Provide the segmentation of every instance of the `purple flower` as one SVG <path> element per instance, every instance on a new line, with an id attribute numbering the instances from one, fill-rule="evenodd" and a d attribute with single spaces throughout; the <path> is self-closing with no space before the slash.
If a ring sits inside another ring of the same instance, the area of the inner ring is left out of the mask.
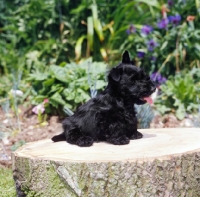
<path id="1" fill-rule="evenodd" d="M 129 29 L 126 30 L 127 35 L 128 34 L 135 33 L 136 29 L 134 26 L 135 25 L 131 25 L 130 24 Z"/>
<path id="2" fill-rule="evenodd" d="M 155 48 L 159 45 L 152 39 L 148 41 L 147 42 L 147 46 L 149 51 L 153 51 L 154 49 Z"/>
<path id="3" fill-rule="evenodd" d="M 144 58 L 145 54 L 144 52 L 140 51 L 137 52 L 137 57 L 142 58 Z"/>
<path id="4" fill-rule="evenodd" d="M 148 25 L 144 25 L 141 30 L 142 34 L 146 35 L 150 34 L 153 30 L 153 27 L 152 27 Z"/>
<path id="5" fill-rule="evenodd" d="M 157 58 L 155 56 L 151 56 L 150 59 L 151 61 L 155 62 Z"/>
<path id="6" fill-rule="evenodd" d="M 173 0 L 168 0 L 168 6 L 171 7 L 173 6 L 174 2 Z"/>
<path id="7" fill-rule="evenodd" d="M 175 15 L 177 16 L 169 16 L 168 18 L 170 23 L 171 23 L 175 26 L 179 24 L 181 20 L 181 16 L 179 15 Z"/>
<path id="8" fill-rule="evenodd" d="M 153 81 L 157 84 L 160 85 L 166 82 L 167 79 L 160 74 L 161 73 L 155 72 L 153 73 L 152 73 L 150 77 L 152 81 Z"/>
<path id="9" fill-rule="evenodd" d="M 169 21 L 167 18 L 163 18 L 165 19 L 160 20 L 157 25 L 159 25 L 157 26 L 161 29 L 166 29 L 168 25 Z"/>

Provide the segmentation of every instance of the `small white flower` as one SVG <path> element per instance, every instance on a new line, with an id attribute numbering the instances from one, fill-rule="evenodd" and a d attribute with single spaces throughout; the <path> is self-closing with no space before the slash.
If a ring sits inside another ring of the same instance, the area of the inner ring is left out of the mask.
<path id="1" fill-rule="evenodd" d="M 20 90 L 15 90 L 11 89 L 11 93 L 14 97 L 15 95 L 18 96 L 22 97 L 23 96 L 23 92 Z"/>

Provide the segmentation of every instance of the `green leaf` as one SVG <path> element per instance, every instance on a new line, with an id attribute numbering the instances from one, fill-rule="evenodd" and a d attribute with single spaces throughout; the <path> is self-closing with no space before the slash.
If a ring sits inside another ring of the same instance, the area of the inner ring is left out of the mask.
<path id="1" fill-rule="evenodd" d="M 165 105 L 156 104 L 157 110 L 162 114 L 164 114 L 171 111 L 171 109 L 170 108 L 165 106 Z"/>
<path id="2" fill-rule="evenodd" d="M 81 56 L 82 44 L 84 40 L 84 39 L 88 38 L 84 35 L 82 36 L 78 39 L 76 43 L 75 48 L 76 59 L 79 59 Z"/>
<path id="3" fill-rule="evenodd" d="M 66 100 L 70 101 L 75 99 L 76 96 L 75 91 L 76 90 L 66 89 L 68 88 L 64 89 L 63 93 L 62 91 L 63 96 L 67 99 Z"/>
<path id="4" fill-rule="evenodd" d="M 59 104 L 63 106 L 65 106 L 71 109 L 72 107 L 70 104 L 65 102 L 62 97 L 57 91 L 53 96 L 50 97 L 50 101 L 53 103 L 54 103 L 55 106 L 59 106 L 56 104 Z"/>
<path id="5" fill-rule="evenodd" d="M 168 41 L 165 41 L 162 45 L 160 49 L 161 50 L 165 49 L 167 47 L 168 43 Z"/>
<path id="6" fill-rule="evenodd" d="M 90 98 L 89 94 L 84 91 L 81 89 L 77 89 L 75 100 L 76 103 L 79 103 L 84 102 L 89 100 Z"/>
<path id="7" fill-rule="evenodd" d="M 102 41 L 104 40 L 103 32 L 103 30 L 100 20 L 98 18 L 98 13 L 97 6 L 96 4 L 92 4 L 91 7 L 93 19 L 94 27 L 97 34 L 101 42 Z"/>
<path id="8" fill-rule="evenodd" d="M 103 80 L 98 80 L 96 83 L 96 88 L 97 90 L 102 89 L 108 84 Z"/>
<path id="9" fill-rule="evenodd" d="M 43 102 L 45 98 L 48 98 L 47 94 L 46 96 L 44 95 L 39 95 L 34 98 L 34 99 L 36 102 L 36 104 L 39 104 Z"/>
<path id="10" fill-rule="evenodd" d="M 185 116 L 185 109 L 183 105 L 180 105 L 178 109 L 177 109 L 175 113 L 177 118 L 180 120 L 182 120 Z"/>
<path id="11" fill-rule="evenodd" d="M 53 83 L 54 85 L 55 79 L 53 78 L 49 79 L 48 79 L 45 81 L 43 83 L 44 86 L 51 86 Z"/>
<path id="12" fill-rule="evenodd" d="M 91 52 L 93 49 L 93 44 L 94 32 L 93 21 L 92 17 L 88 17 L 87 20 L 87 34 L 88 44 L 90 48 Z"/>
<path id="13" fill-rule="evenodd" d="M 61 84 L 56 84 L 52 86 L 51 85 L 51 90 L 47 93 L 50 94 L 56 92 L 60 93 L 60 91 L 61 93 L 64 88 Z"/>
<path id="14" fill-rule="evenodd" d="M 51 71 L 54 75 L 56 79 L 62 82 L 67 83 L 68 83 L 68 81 L 67 70 L 63 67 L 58 66 L 54 65 L 51 65 L 50 68 Z"/>
<path id="15" fill-rule="evenodd" d="M 46 79 L 48 79 L 49 75 L 46 73 L 42 73 L 36 72 L 38 73 L 30 74 L 28 75 L 30 76 L 26 79 L 29 81 L 35 80 L 38 81 L 42 81 Z"/>

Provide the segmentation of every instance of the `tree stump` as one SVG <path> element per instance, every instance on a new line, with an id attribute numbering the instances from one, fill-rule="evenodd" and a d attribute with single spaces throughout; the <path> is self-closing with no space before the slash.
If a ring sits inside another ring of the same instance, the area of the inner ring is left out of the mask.
<path id="1" fill-rule="evenodd" d="M 13 168 L 13 173 L 18 196 L 23 197 L 23 196 L 60 197 L 157 197 L 200 197 L 200 129 L 196 128 L 179 128 L 167 129 L 153 129 L 139 130 L 144 134 L 144 138 L 137 140 L 131 140 L 130 144 L 118 146 L 109 144 L 105 142 L 94 143 L 92 147 L 80 147 L 63 142 L 52 143 L 51 139 L 28 143 L 12 154 Z"/>

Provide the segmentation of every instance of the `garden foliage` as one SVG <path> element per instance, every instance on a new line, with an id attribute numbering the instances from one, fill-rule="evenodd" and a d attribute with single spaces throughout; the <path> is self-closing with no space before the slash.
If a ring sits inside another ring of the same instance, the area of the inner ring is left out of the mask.
<path id="1" fill-rule="evenodd" d="M 46 71 L 42 72 L 37 71 L 29 75 L 27 80 L 31 83 L 32 89 L 32 93 L 29 99 L 34 106 L 41 103 L 45 100 L 43 99 L 48 99 L 48 103 L 45 104 L 46 112 L 51 114 L 56 113 L 62 115 L 63 111 L 63 107 L 71 110 L 75 110 L 78 106 L 90 99 L 91 94 L 90 90 L 101 90 L 106 84 L 105 80 L 106 66 L 104 63 L 92 62 L 91 59 L 87 59 L 78 65 L 74 63 L 70 63 L 58 65 L 51 65 Z"/>
<path id="2" fill-rule="evenodd" d="M 87 71 L 88 66 L 83 68 L 81 62 L 85 59 L 92 57 L 94 62 L 105 62 L 109 62 L 108 67 L 114 66 L 121 58 L 121 54 L 125 49 L 130 51 L 133 60 L 137 66 L 144 67 L 146 72 L 152 73 L 157 72 L 162 74 L 167 80 L 166 85 L 161 86 L 163 98 L 168 98 L 165 100 L 159 100 L 161 107 L 159 107 L 163 113 L 174 111 L 179 118 L 183 117 L 183 113 L 192 113 L 196 111 L 197 102 L 188 94 L 196 94 L 196 89 L 177 88 L 183 84 L 191 83 L 195 85 L 187 71 L 193 68 L 200 68 L 200 46 L 199 42 L 200 36 L 200 25 L 199 21 L 200 13 L 200 4 L 198 0 L 191 1 L 187 0 L 150 0 L 78 0 L 74 1 L 66 0 L 0 0 L 0 73 L 1 77 L 0 88 L 0 99 L 8 98 L 11 89 L 16 90 L 21 89 L 24 93 L 23 98 L 17 100 L 19 102 L 30 101 L 35 105 L 42 103 L 45 98 L 49 98 L 49 103 L 45 104 L 46 112 L 59 111 L 64 105 L 66 109 L 75 110 L 76 107 L 96 94 L 96 89 L 99 90 L 106 84 L 103 69 L 101 74 L 97 74 L 96 85 L 93 78 L 90 82 L 90 76 Z M 98 66 L 95 67 L 96 63 L 91 63 L 90 69 L 94 71 Z M 186 73 L 186 79 L 181 78 L 182 73 Z M 184 91 L 184 96 L 180 96 L 180 91 Z M 168 87 L 170 93 L 166 93 Z M 100 66 L 105 64 L 99 63 Z"/>
<path id="3" fill-rule="evenodd" d="M 200 97 L 200 85 L 199 81 L 200 77 L 200 69 L 194 69 L 189 72 L 186 72 L 180 73 L 172 77 L 166 81 L 166 83 L 160 86 L 161 90 L 161 94 L 158 98 L 156 102 L 157 110 L 161 112 L 161 114 L 165 114 L 166 112 L 170 112 L 175 113 L 177 118 L 182 119 L 189 114 L 193 114 L 198 112 L 200 105 L 199 99 Z"/>

